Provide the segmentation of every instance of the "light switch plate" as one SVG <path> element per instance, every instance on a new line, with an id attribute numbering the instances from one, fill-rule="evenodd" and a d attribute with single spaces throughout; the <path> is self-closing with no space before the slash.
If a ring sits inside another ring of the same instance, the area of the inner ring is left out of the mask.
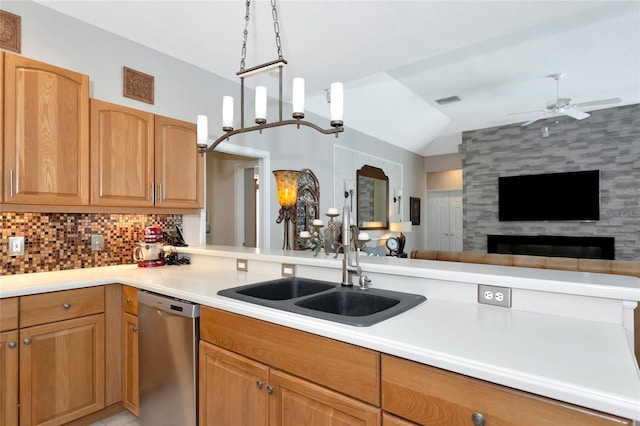
<path id="1" fill-rule="evenodd" d="M 296 276 L 296 265 L 294 264 L 282 264 L 281 267 L 281 274 L 283 277 L 292 278 Z"/>
<path id="2" fill-rule="evenodd" d="M 237 271 L 243 272 L 247 272 L 248 270 L 248 260 L 244 259 L 236 259 L 236 267 Z"/>

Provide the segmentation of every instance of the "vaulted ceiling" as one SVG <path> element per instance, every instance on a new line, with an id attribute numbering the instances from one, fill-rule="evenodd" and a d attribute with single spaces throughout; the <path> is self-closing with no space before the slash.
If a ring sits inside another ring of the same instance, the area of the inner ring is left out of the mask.
<path id="1" fill-rule="evenodd" d="M 349 1 L 280 0 L 277 5 L 283 56 L 289 63 L 285 69 L 285 100 L 290 98 L 290 79 L 297 75 L 306 78 L 307 110 L 329 116 L 324 92 L 332 81 L 342 81 L 345 86 L 345 125 L 422 155 L 456 152 L 462 131 L 526 121 L 538 117 L 547 104 L 556 100 L 556 82 L 547 75 L 564 72 L 559 96 L 580 103 L 619 97 L 620 103 L 582 108 L 582 110 L 640 103 L 640 1 L 423 1 L 419 0 Z M 37 0 L 41 4 L 234 81 L 239 69 L 246 1 L 171 1 Z M 255 1 L 251 3 L 247 53 L 247 67 L 277 59 L 270 1 Z M 434 100 L 458 95 L 460 102 L 440 105 Z M 265 77 L 246 79 L 249 86 L 257 85 Z"/>

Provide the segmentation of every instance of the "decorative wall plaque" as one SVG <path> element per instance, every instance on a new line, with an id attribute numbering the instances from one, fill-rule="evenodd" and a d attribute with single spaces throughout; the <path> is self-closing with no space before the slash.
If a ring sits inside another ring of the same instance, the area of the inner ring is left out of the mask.
<path id="1" fill-rule="evenodd" d="M 1 10 L 0 11 L 0 48 L 12 51 L 17 53 L 21 53 L 21 17 L 17 15 Z"/>
<path id="2" fill-rule="evenodd" d="M 126 97 L 138 100 L 147 103 L 154 104 L 154 77 L 126 67 L 123 67 L 123 95 Z"/>

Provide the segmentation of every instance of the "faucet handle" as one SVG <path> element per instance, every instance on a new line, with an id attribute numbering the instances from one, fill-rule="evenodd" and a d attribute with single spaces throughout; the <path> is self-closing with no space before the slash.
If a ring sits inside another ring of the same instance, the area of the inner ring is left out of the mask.
<path id="1" fill-rule="evenodd" d="M 371 281 L 366 275 L 360 275 L 359 280 L 359 288 L 363 290 L 369 288 Z"/>

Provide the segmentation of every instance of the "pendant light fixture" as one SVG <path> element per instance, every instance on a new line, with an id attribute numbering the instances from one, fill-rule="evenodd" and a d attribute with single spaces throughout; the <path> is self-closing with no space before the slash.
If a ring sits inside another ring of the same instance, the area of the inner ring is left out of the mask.
<path id="1" fill-rule="evenodd" d="M 225 133 L 214 141 L 208 138 L 208 118 L 202 114 L 197 116 L 197 146 L 200 153 L 210 152 L 216 148 L 222 141 L 227 140 L 233 135 L 255 131 L 262 132 L 263 129 L 288 125 L 305 126 L 310 127 L 323 134 L 335 134 L 337 138 L 339 133 L 344 131 L 343 122 L 343 83 L 332 83 L 330 87 L 330 111 L 331 115 L 330 124 L 331 128 L 324 129 L 313 123 L 304 120 L 304 96 L 305 86 L 303 78 L 293 78 L 292 108 L 293 107 L 292 119 L 283 120 L 282 79 L 282 70 L 287 61 L 283 59 L 280 38 L 276 0 L 271 0 L 272 11 L 278 59 L 270 62 L 247 69 L 245 69 L 246 50 L 251 0 L 246 0 L 245 28 L 243 32 L 243 39 L 240 71 L 235 74 L 240 77 L 241 88 L 240 105 L 241 103 L 240 129 L 233 129 L 233 98 L 229 96 L 223 96 L 222 129 Z M 244 120 L 245 112 L 244 79 L 262 73 L 268 72 L 278 68 L 279 84 L 279 112 L 278 121 L 269 123 L 267 119 L 267 97 L 266 88 L 258 85 L 255 90 L 255 126 L 245 127 Z"/>

